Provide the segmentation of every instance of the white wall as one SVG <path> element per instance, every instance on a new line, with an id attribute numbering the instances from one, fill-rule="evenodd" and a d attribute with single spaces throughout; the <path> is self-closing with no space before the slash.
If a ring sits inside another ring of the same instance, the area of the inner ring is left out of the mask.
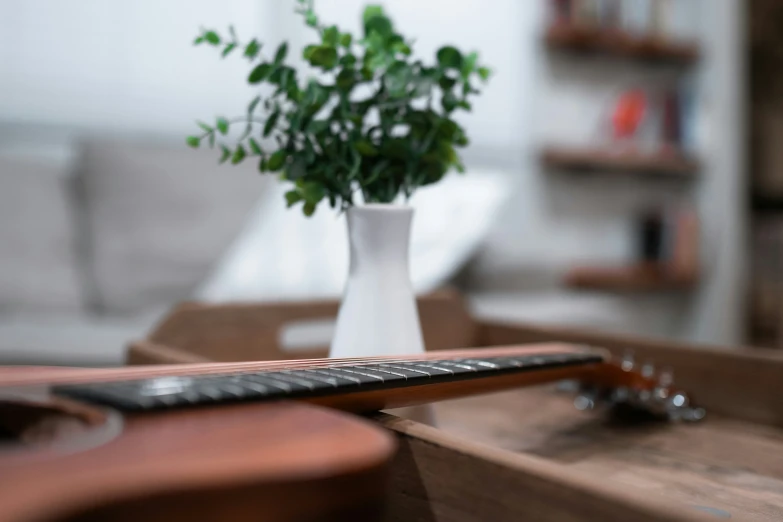
<path id="1" fill-rule="evenodd" d="M 225 29 L 233 23 L 240 34 L 258 34 L 274 23 L 268 13 L 273 5 L 269 1 L 241 0 L 138 0 L 118 2 L 111 0 L 0 0 L 0 120 L 95 128 L 127 129 L 175 134 L 193 131 L 196 118 L 209 119 L 222 112 L 242 114 L 252 91 L 244 82 L 248 72 L 248 65 L 238 58 L 221 61 L 215 49 L 191 46 L 201 24 Z"/>

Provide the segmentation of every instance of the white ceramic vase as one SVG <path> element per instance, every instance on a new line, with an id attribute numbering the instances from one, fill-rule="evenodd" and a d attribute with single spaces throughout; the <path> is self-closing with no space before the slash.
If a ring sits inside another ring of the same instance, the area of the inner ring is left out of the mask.
<path id="1" fill-rule="evenodd" d="M 419 354 L 425 351 L 415 296 L 409 272 L 409 248 L 413 209 L 407 206 L 388 204 L 370 204 L 347 209 L 347 223 L 350 251 L 349 272 L 329 355 L 334 358 Z M 426 406 L 396 410 L 391 413 L 434 425 L 433 408 Z"/>

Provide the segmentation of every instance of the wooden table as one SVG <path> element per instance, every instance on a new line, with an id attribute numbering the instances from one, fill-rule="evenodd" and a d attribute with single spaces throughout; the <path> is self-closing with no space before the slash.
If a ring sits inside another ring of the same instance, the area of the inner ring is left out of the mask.
<path id="1" fill-rule="evenodd" d="M 673 499 L 715 515 L 747 515 L 751 520 L 783 521 L 783 431 L 763 425 L 756 425 L 711 415 L 701 422 L 693 424 L 658 424 L 643 426 L 619 425 L 603 412 L 582 412 L 575 409 L 570 396 L 548 389 L 520 390 L 441 403 L 435 406 L 439 429 L 465 439 L 516 452 L 522 452 L 555 462 L 566 469 L 592 477 L 597 481 L 612 481 L 619 490 L 625 486 Z"/>

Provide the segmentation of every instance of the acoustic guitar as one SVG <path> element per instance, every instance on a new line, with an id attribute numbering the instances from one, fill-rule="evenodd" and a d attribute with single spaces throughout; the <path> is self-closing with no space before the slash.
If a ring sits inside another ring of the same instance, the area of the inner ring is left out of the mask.
<path id="1" fill-rule="evenodd" d="M 627 361 L 612 361 L 605 351 L 562 344 L 431 352 L 417 356 L 179 365 L 106 369 L 0 368 L 0 521 L 24 522 L 77 521 L 264 521 L 281 522 L 374 520 L 382 516 L 386 472 L 396 447 L 393 436 L 360 414 L 518 387 L 568 380 L 577 381 L 592 394 L 582 396 L 581 405 L 603 399 L 668 418 L 696 419 L 704 413 L 689 406 L 686 395 L 672 388 L 670 380 L 637 370 Z"/>

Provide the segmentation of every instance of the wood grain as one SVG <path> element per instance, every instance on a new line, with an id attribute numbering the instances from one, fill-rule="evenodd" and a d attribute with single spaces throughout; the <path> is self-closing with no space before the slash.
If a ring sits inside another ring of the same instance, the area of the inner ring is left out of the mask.
<path id="1" fill-rule="evenodd" d="M 545 37 L 546 44 L 551 48 L 574 51 L 598 53 L 642 60 L 663 61 L 687 64 L 696 61 L 699 56 L 698 46 L 689 42 L 680 42 L 670 41 L 652 36 L 635 36 L 619 30 L 603 29 L 595 29 L 566 24 L 558 24 L 549 28 Z"/>
<path id="2" fill-rule="evenodd" d="M 646 494 L 631 488 L 623 491 L 604 481 L 567 470 L 563 466 L 538 457 L 511 452 L 456 437 L 444 431 L 390 416 L 378 416 L 377 422 L 398 434 L 400 449 L 393 462 L 388 520 L 400 521 L 404 520 L 466 522 L 490 520 L 498 522 L 528 520 L 539 522 L 586 521 L 617 522 L 690 522 L 715 520 L 696 511 L 683 510 L 664 497 Z"/>
<path id="3" fill-rule="evenodd" d="M 783 432 L 776 428 L 709 415 L 704 422 L 697 424 L 654 423 L 635 425 L 618 422 L 603 411 L 578 412 L 572 405 L 572 395 L 556 392 L 548 386 L 439 403 L 436 407 L 440 430 L 462 439 L 517 453 L 536 456 L 561 469 L 564 474 L 589 480 L 593 477 L 601 477 L 601 483 L 617 492 L 632 491 L 666 498 L 665 505 L 681 505 L 683 512 L 701 505 L 733 514 L 732 520 L 755 520 L 769 522 L 783 519 Z"/>
<path id="4" fill-rule="evenodd" d="M 654 153 L 630 152 L 620 152 L 610 149 L 559 147 L 551 146 L 544 149 L 541 154 L 541 161 L 546 167 L 574 171 L 583 171 L 612 172 L 628 174 L 654 175 L 690 179 L 698 173 L 700 167 L 698 161 L 682 153 L 673 151 Z"/>
<path id="5" fill-rule="evenodd" d="M 294 521 L 333 519 L 339 514 L 377 509 L 384 491 L 386 464 L 396 448 L 391 436 L 369 423 L 334 411 L 297 403 L 276 403 L 210 408 L 128 418 L 123 435 L 92 450 L 65 455 L 51 450 L 0 453 L 0 520 L 19 521 L 44 520 L 186 520 L 243 521 L 247 520 Z"/>

